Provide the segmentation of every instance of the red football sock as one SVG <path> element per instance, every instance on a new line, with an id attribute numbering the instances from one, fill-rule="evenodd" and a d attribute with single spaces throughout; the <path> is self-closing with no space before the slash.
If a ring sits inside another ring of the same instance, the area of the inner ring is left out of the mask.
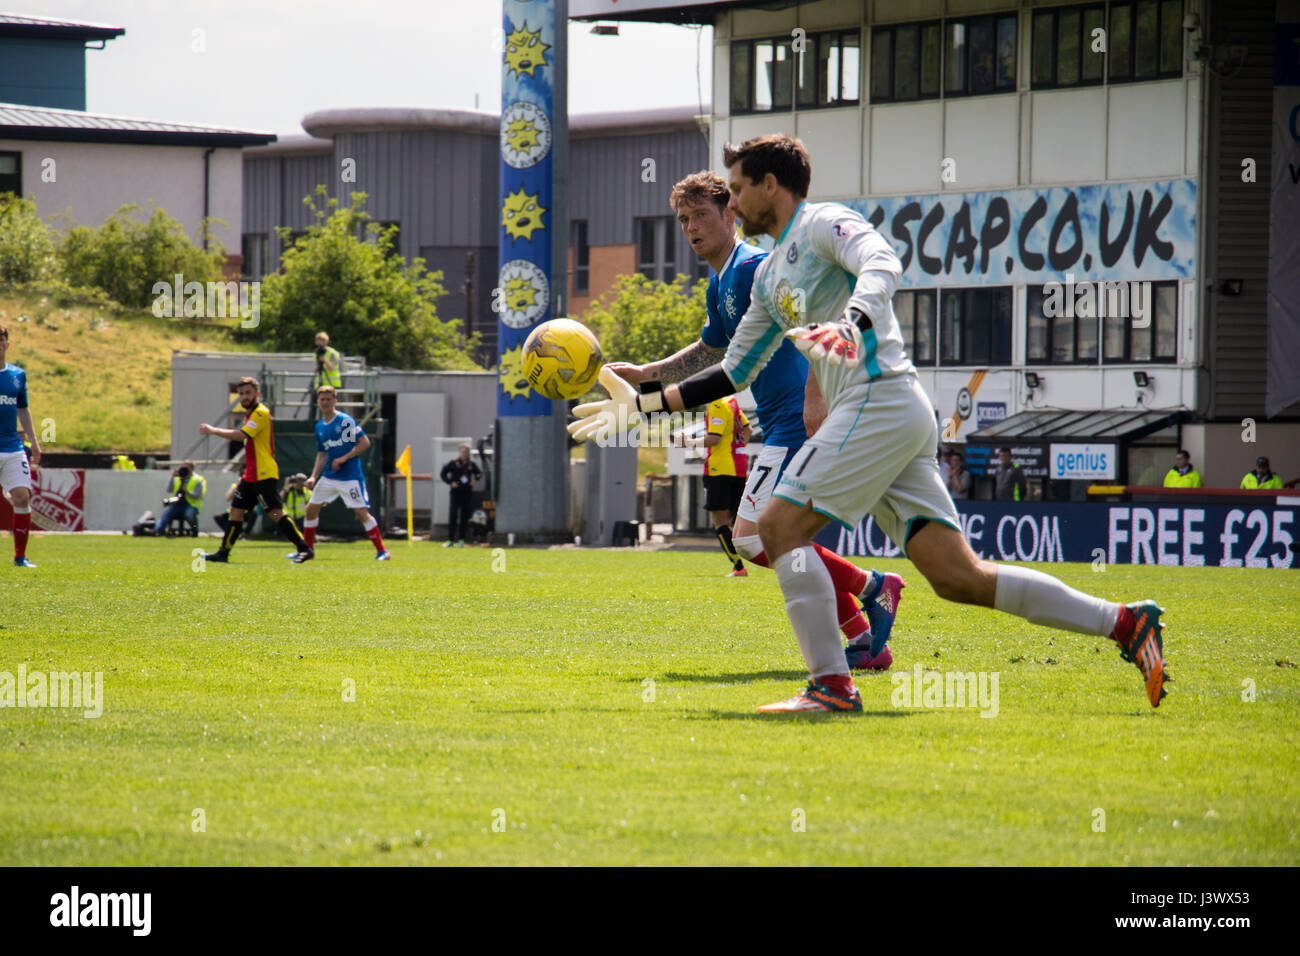
<path id="1" fill-rule="evenodd" d="M 814 543 L 812 546 L 820 557 L 830 574 L 833 585 L 838 592 L 847 592 L 851 595 L 861 594 L 865 589 L 870 578 L 868 572 L 820 545 Z"/>
<path id="2" fill-rule="evenodd" d="M 367 535 L 374 545 L 378 553 L 385 550 L 379 526 L 376 522 L 375 526 L 367 530 Z"/>
<path id="3" fill-rule="evenodd" d="M 761 567 L 768 568 L 770 569 L 771 565 L 764 551 L 760 551 L 756 556 L 747 559 L 751 563 Z"/>
<path id="4" fill-rule="evenodd" d="M 314 540 L 317 524 L 308 524 L 304 521 L 304 526 L 302 530 L 303 536 L 308 549 L 314 549 Z"/>
<path id="5" fill-rule="evenodd" d="M 846 697 L 852 696 L 856 689 L 850 675 L 831 674 L 822 677 L 817 681 L 837 694 Z"/>
<path id="6" fill-rule="evenodd" d="M 13 514 L 12 529 L 14 540 L 14 551 L 15 559 L 24 558 L 29 535 L 31 520 L 30 512 L 20 514 L 16 512 Z"/>
<path id="7" fill-rule="evenodd" d="M 1115 627 L 1109 636 L 1113 640 L 1122 646 L 1127 646 L 1133 637 L 1136 627 L 1136 619 L 1132 611 L 1127 606 L 1121 605 Z"/>

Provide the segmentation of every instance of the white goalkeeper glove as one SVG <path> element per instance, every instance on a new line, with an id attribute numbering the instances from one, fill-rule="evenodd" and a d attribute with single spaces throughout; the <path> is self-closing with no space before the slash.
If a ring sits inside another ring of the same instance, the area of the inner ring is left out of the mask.
<path id="1" fill-rule="evenodd" d="M 572 411 L 578 419 L 567 426 L 568 433 L 577 441 L 595 440 L 599 443 L 605 442 L 614 434 L 630 427 L 637 419 L 639 412 L 649 410 L 642 407 L 641 397 L 634 386 L 618 376 L 608 365 L 604 365 L 598 375 L 598 381 L 610 395 L 610 399 L 578 405 Z M 662 395 L 646 395 L 647 399 L 654 398 L 661 401 Z"/>
<path id="2" fill-rule="evenodd" d="M 825 360 L 829 366 L 843 365 L 847 368 L 853 368 L 861 363 L 864 346 L 860 325 L 865 324 L 869 327 L 870 321 L 864 312 L 852 307 L 839 320 L 829 323 L 815 323 L 809 326 L 790 329 L 785 334 L 810 361 Z"/>

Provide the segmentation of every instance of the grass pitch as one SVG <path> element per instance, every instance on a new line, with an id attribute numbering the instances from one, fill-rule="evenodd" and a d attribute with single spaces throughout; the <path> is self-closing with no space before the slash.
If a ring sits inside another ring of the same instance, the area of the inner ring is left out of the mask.
<path id="1" fill-rule="evenodd" d="M 194 571 L 191 540 L 45 536 L 32 540 L 33 573 L 1 565 L 0 671 L 103 671 L 103 716 L 92 720 L 70 709 L 0 709 L 0 864 L 1300 864 L 1300 576 L 1280 570 L 1049 566 L 1069 583 L 1114 599 L 1155 598 L 1167 607 L 1166 655 L 1176 683 L 1158 712 L 1148 707 L 1136 667 L 1120 661 L 1111 642 L 1037 628 L 1005 615 L 941 602 L 905 561 L 880 562 L 909 580 L 894 635 L 895 675 L 923 668 L 1000 674 L 998 716 L 983 719 L 978 709 L 895 708 L 890 674 L 860 677 L 864 716 L 771 717 L 753 707 L 794 693 L 805 676 L 773 575 L 757 568 L 748 580 L 724 580 L 725 560 L 715 553 L 453 549 L 396 543 L 391 564 L 375 564 L 369 543 L 322 544 L 315 562 L 291 566 L 283 543 L 240 542 L 232 564 Z"/>

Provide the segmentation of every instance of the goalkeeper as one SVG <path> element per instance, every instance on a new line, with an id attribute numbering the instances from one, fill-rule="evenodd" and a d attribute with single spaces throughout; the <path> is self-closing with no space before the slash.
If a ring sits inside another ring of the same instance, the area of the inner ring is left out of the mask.
<path id="1" fill-rule="evenodd" d="M 641 395 L 606 368 L 600 376 L 612 399 L 577 407 L 571 433 L 580 439 L 610 433 L 622 406 L 646 413 L 685 410 L 749 385 L 789 337 L 808 357 L 828 405 L 827 420 L 793 457 L 757 524 L 763 548 L 778 577 L 788 615 L 811 676 L 800 695 L 758 708 L 763 711 L 861 711 L 862 703 L 835 635 L 834 588 L 830 574 L 812 549 L 811 538 L 832 519 L 853 529 L 869 512 L 944 599 L 1002 610 L 1036 623 L 1087 634 L 1109 636 L 1143 675 L 1148 701 L 1157 707 L 1166 690 L 1159 607 L 1151 600 L 1122 605 L 1086 595 L 1037 570 L 978 559 L 961 534 L 957 512 L 940 477 L 934 454 L 938 434 L 933 409 L 908 358 L 891 300 L 903 268 L 889 244 L 858 213 L 836 203 L 806 203 L 812 165 L 801 141 L 777 134 L 755 138 L 723 152 L 730 176 L 731 206 L 747 234 L 767 233 L 776 239 L 775 249 L 756 271 L 751 302 L 721 363 L 675 384 Z"/>

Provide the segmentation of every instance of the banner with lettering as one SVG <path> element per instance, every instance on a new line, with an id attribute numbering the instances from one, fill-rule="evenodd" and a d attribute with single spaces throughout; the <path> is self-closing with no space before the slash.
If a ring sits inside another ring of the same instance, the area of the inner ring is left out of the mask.
<path id="1" fill-rule="evenodd" d="M 81 469 L 63 469 L 39 468 L 37 481 L 33 485 L 31 503 L 33 529 L 49 531 L 84 531 L 84 483 L 85 471 Z M 0 528 L 7 529 L 11 526 L 12 510 L 8 499 L 0 495 Z"/>
<path id="2" fill-rule="evenodd" d="M 997 561 L 1088 562 L 1100 568 L 1103 564 L 1141 564 L 1267 568 L 1300 567 L 1296 546 L 1300 541 L 1300 504 L 1277 505 L 1270 503 L 1255 505 L 1206 505 L 1074 503 L 1020 503 L 980 501 L 957 501 L 963 535 L 978 556 Z M 901 557 L 901 550 L 868 518 L 852 531 L 831 523 L 816 536 L 817 542 L 845 556 Z"/>
<path id="3" fill-rule="evenodd" d="M 868 219 L 894 246 L 904 268 L 900 289 L 1023 284 L 1037 285 L 1073 274 L 1075 280 L 1119 279 L 1156 281 L 1188 278 L 1195 274 L 1196 222 L 1196 181 L 1179 180 L 852 200 L 845 203 Z"/>

